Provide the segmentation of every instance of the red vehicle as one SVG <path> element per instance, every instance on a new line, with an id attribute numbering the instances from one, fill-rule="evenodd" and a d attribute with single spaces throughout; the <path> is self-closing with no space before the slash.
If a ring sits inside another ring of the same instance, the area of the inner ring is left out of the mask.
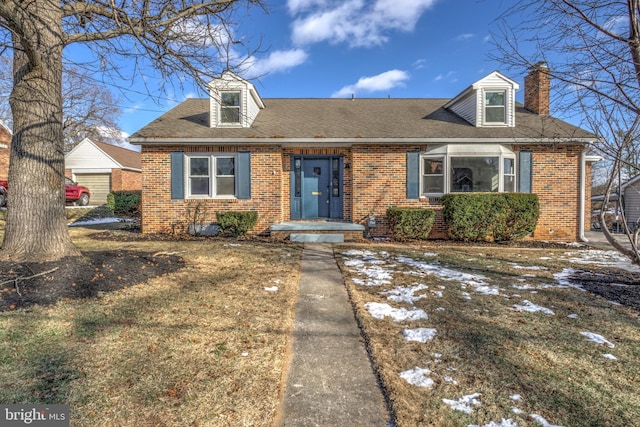
<path id="1" fill-rule="evenodd" d="M 76 183 L 65 176 L 66 203 L 75 203 L 80 206 L 88 206 L 90 198 L 90 193 L 89 189 Z M 0 206 L 2 206 L 6 203 L 6 199 L 8 187 L 8 181 L 0 181 Z"/>

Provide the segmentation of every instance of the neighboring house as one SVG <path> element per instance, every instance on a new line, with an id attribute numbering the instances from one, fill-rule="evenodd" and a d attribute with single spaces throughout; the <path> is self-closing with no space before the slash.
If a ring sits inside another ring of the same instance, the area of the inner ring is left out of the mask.
<path id="1" fill-rule="evenodd" d="M 8 172 L 9 166 L 10 150 L 12 135 L 12 131 L 0 120 L 0 181 L 4 181 L 8 180 Z"/>
<path id="2" fill-rule="evenodd" d="M 577 240 L 589 226 L 591 179 L 591 157 L 586 155 L 587 147 L 598 139 L 592 134 L 549 115 L 549 73 L 545 65 L 539 65 L 525 78 L 525 106 L 514 102 L 519 84 L 496 71 L 473 84 L 452 99 L 262 99 L 252 84 L 229 72 L 209 84 L 209 99 L 189 99 L 133 134 L 128 141 L 142 146 L 143 193 L 142 210 L 142 232 L 168 232 L 189 220 L 188 214 L 198 203 L 209 221 L 215 221 L 216 210 L 255 210 L 260 214 L 255 233 L 267 234 L 273 225 L 304 220 L 326 220 L 369 225 L 368 233 L 374 237 L 388 234 L 385 214 L 388 206 L 442 208 L 440 196 L 451 192 L 534 192 L 540 197 L 541 215 L 532 238 L 547 240 Z M 432 237 L 446 237 L 442 216 L 438 214 Z"/>
<path id="3" fill-rule="evenodd" d="M 640 219 L 640 175 L 637 175 L 621 185 L 618 193 L 611 193 L 609 200 L 609 210 L 621 209 L 624 213 L 627 223 L 632 230 L 635 230 L 635 225 Z M 598 202 L 602 202 L 605 196 L 597 196 L 592 198 L 592 201 Z"/>
<path id="4" fill-rule="evenodd" d="M 138 190 L 142 189 L 141 157 L 139 152 L 108 144 L 94 141 L 86 138 L 65 155 L 65 175 L 91 191 L 91 205 L 106 203 L 107 196 L 111 191 L 128 190 Z"/>

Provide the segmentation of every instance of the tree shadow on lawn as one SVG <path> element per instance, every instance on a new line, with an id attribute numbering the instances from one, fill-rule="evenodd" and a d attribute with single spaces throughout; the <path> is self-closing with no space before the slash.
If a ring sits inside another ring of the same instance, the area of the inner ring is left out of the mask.
<path id="1" fill-rule="evenodd" d="M 108 293 L 145 282 L 149 279 L 180 270 L 185 264 L 180 256 L 147 252 L 124 250 L 105 251 L 85 252 L 82 257 L 68 257 L 56 262 L 30 263 L 0 262 L 0 311 L 14 310 L 35 305 L 51 305 L 61 300 L 71 300 L 87 298 L 94 298 L 102 293 Z"/>

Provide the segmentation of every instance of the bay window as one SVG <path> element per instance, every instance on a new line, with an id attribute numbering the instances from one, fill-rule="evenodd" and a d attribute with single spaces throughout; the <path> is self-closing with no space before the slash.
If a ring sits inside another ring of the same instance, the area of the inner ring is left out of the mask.
<path id="1" fill-rule="evenodd" d="M 464 192 L 514 192 L 516 188 L 515 153 L 503 145 L 464 145 L 444 145 L 427 150 L 421 157 L 421 186 L 420 193 L 424 196 L 437 196 L 445 193 Z"/>

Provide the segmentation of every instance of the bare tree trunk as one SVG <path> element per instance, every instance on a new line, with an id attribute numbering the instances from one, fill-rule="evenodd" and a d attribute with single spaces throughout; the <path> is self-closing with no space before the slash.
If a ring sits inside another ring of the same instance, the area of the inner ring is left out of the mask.
<path id="1" fill-rule="evenodd" d="M 64 145 L 62 129 L 62 96 L 61 92 L 62 66 L 61 10 L 53 2 L 46 0 L 36 0 L 25 4 L 24 8 L 33 8 L 44 29 L 37 41 L 31 40 L 32 45 L 37 45 L 37 53 L 21 48 L 20 37 L 14 34 L 14 85 L 10 98 L 13 115 L 13 135 L 10 158 L 7 221 L 0 258 L 24 261 L 39 261 L 56 260 L 66 256 L 76 256 L 80 254 L 71 241 L 67 227 L 65 211 L 64 172 Z"/>

